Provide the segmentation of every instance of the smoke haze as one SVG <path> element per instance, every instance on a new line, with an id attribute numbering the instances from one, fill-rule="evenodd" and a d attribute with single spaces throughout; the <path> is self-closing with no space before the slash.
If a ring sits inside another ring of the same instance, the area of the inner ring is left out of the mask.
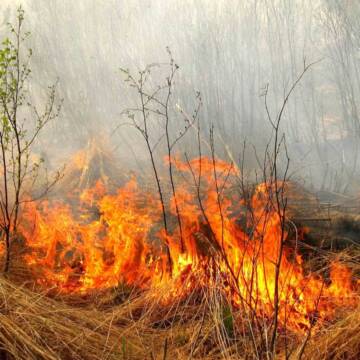
<path id="1" fill-rule="evenodd" d="M 317 62 L 306 75 L 291 97 L 285 111 L 282 131 L 285 133 L 293 176 L 312 188 L 339 192 L 358 191 L 356 184 L 359 167 L 359 119 L 358 108 L 360 92 L 360 7 L 357 1 L 317 0 L 248 0 L 244 1 L 176 0 L 135 0 L 131 1 L 119 0 L 36 0 L 21 1 L 3 0 L 0 5 L 0 26 L 2 38 L 6 36 L 6 21 L 14 21 L 17 6 L 21 3 L 25 10 L 25 27 L 32 33 L 29 45 L 34 51 L 31 95 L 36 103 L 42 104 L 45 87 L 59 79 L 58 94 L 64 101 L 60 118 L 48 128 L 41 139 L 41 146 L 53 156 L 68 154 L 86 145 L 89 139 L 100 135 L 108 139 L 109 146 L 125 163 L 138 164 L 148 160 L 142 139 L 132 128 L 118 125 L 126 121 L 121 114 L 123 110 L 134 105 L 138 100 L 135 92 L 124 83 L 119 68 L 128 68 L 135 72 L 148 64 L 168 62 L 167 45 L 180 68 L 172 108 L 174 120 L 179 117 L 179 107 L 191 114 L 196 104 L 195 91 L 200 91 L 203 102 L 201 116 L 203 134 L 206 138 L 212 123 L 215 127 L 217 147 L 220 156 L 230 156 L 238 160 L 245 140 L 256 147 L 261 154 L 270 135 L 271 128 L 265 110 L 263 92 L 268 83 L 268 102 L 271 115 L 276 117 L 286 93 L 302 71 L 305 63 Z M 166 73 L 156 68 L 152 80 L 156 84 L 165 80 Z M 191 151 L 191 137 L 178 146 L 178 152 Z M 252 168 L 257 164 L 249 148 L 247 167 Z"/>

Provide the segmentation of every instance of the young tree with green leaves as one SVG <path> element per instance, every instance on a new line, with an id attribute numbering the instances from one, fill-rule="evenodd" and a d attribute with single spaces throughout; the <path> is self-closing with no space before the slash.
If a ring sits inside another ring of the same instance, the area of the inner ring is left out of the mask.
<path id="1" fill-rule="evenodd" d="M 32 102 L 29 95 L 29 83 L 31 79 L 30 61 L 32 54 L 32 50 L 25 47 L 25 43 L 31 33 L 23 31 L 24 11 L 20 6 L 17 12 L 17 20 L 15 25 L 9 24 L 10 36 L 3 41 L 0 48 L 0 179 L 0 239 L 4 244 L 5 253 L 4 272 L 8 272 L 10 264 L 10 251 L 12 240 L 16 237 L 21 207 L 24 202 L 30 200 L 29 196 L 39 179 L 40 170 L 43 164 L 43 159 L 35 159 L 32 148 L 45 125 L 58 116 L 61 104 L 56 104 L 55 84 L 49 87 L 47 97 L 44 108 L 40 111 Z M 47 178 L 39 196 L 45 195 L 60 177 L 61 173 L 57 172 L 51 180 Z"/>

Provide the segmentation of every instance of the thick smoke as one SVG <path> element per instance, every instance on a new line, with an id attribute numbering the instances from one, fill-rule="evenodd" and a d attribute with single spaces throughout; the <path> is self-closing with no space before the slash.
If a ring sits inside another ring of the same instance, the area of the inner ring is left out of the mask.
<path id="1" fill-rule="evenodd" d="M 41 104 L 43 100 L 43 88 L 59 79 L 59 97 L 65 99 L 61 116 L 41 139 L 42 147 L 48 151 L 50 156 L 65 155 L 85 146 L 89 138 L 103 136 L 126 164 L 138 164 L 148 159 L 142 141 L 134 130 L 125 126 L 118 128 L 119 123 L 127 121 L 121 115 L 121 111 L 137 102 L 136 93 L 123 83 L 119 67 L 135 71 L 151 63 L 163 63 L 169 60 L 165 49 L 168 45 L 180 67 L 173 104 L 173 117 L 178 118 L 177 105 L 191 113 L 196 105 L 195 92 L 200 90 L 203 101 L 201 113 L 203 136 L 207 136 L 211 124 L 215 127 L 217 147 L 220 156 L 231 155 L 238 160 L 245 138 L 248 145 L 248 168 L 254 168 L 256 163 L 250 144 L 254 145 L 261 154 L 270 135 L 271 128 L 266 116 L 263 92 L 268 83 L 268 102 L 271 115 L 275 117 L 283 101 L 284 95 L 294 82 L 306 63 L 317 62 L 306 75 L 290 99 L 285 111 L 283 123 L 293 176 L 310 187 L 338 192 L 355 191 L 359 167 L 359 156 L 360 36 L 360 7 L 357 1 L 325 0 L 251 0 L 239 1 L 217 0 L 110 0 L 106 1 L 92 0 L 23 0 L 22 4 L 26 12 L 26 27 L 32 34 L 30 45 L 34 49 L 32 84 L 31 92 L 34 102 Z M 0 5 L 1 15 L 0 19 L 1 33 L 6 34 L 6 21 L 13 21 L 18 1 L 3 0 Z M 155 70 L 154 83 L 162 82 L 166 74 Z M 177 149 L 180 153 L 192 146 L 189 138 Z M 159 159 L 163 155 L 159 146 Z"/>

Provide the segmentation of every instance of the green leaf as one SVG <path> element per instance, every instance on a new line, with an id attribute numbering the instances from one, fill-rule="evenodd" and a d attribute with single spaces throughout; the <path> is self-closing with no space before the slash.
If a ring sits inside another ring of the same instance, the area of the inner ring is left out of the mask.
<path id="1" fill-rule="evenodd" d="M 232 313 L 231 308 L 227 303 L 222 309 L 222 319 L 225 330 L 229 338 L 233 338 L 234 336 L 234 321 Z"/>

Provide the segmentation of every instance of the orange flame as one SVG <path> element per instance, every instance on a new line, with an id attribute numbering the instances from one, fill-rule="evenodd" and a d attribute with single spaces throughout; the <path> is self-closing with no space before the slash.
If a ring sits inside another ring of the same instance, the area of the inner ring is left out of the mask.
<path id="1" fill-rule="evenodd" d="M 269 185 L 259 184 L 248 207 L 231 187 L 238 171 L 225 161 L 202 158 L 183 163 L 177 160 L 173 163 L 183 180 L 177 182 L 177 201 L 180 213 L 185 251 L 181 253 L 179 228 L 176 221 L 174 199 L 170 197 L 168 214 L 170 231 L 166 234 L 161 225 L 161 207 L 157 195 L 145 191 L 134 178 L 115 193 L 109 194 L 103 182 L 98 181 L 95 186 L 82 192 L 74 205 L 54 201 L 28 204 L 24 210 L 21 230 L 29 250 L 25 257 L 26 262 L 37 274 L 39 284 L 58 286 L 62 291 L 83 293 L 93 289 L 106 289 L 124 282 L 143 288 L 155 288 L 165 283 L 169 286 L 165 301 L 185 295 L 197 286 L 211 286 L 221 280 L 225 293 L 236 307 L 250 309 L 260 315 L 270 317 L 274 310 L 276 278 L 276 262 L 279 266 L 278 289 L 279 321 L 294 330 L 303 331 L 315 321 L 320 324 L 333 317 L 338 306 L 355 306 L 357 294 L 352 281 L 352 274 L 347 268 L 337 263 L 332 264 L 329 282 L 316 275 L 304 273 L 301 256 L 289 246 L 285 247 L 283 255 L 278 263 L 281 241 L 285 240 L 288 234 L 282 231 L 280 212 L 269 206 Z M 172 270 L 168 268 L 164 248 L 165 242 L 169 246 L 172 262 Z"/>

